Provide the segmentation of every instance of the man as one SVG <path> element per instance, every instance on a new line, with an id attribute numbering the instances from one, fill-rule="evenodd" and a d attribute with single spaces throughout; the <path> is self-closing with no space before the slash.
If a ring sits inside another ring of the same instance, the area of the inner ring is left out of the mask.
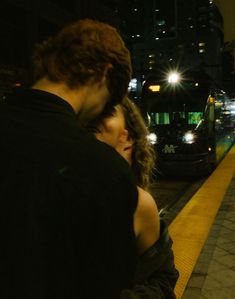
<path id="1" fill-rule="evenodd" d="M 137 191 L 127 163 L 112 149 L 98 141 L 80 125 L 85 124 L 104 110 L 118 103 L 126 94 L 131 72 L 129 53 L 116 30 L 109 25 L 86 19 L 70 25 L 37 47 L 34 57 L 36 80 L 32 88 L 13 91 L 0 106 L 0 141 L 1 177 L 0 184 L 1 204 L 0 208 L 1 214 L 1 266 L 0 298 L 16 298 L 39 299 L 50 298 L 113 299 L 118 298 L 122 289 L 131 288 L 134 274 L 137 254 L 133 226 L 133 215 L 137 202 Z"/>

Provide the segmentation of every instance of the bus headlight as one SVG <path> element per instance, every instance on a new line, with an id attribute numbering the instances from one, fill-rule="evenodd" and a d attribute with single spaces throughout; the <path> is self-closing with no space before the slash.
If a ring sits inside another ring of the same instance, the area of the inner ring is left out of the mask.
<path id="1" fill-rule="evenodd" d="M 156 134 L 152 132 L 153 133 L 150 133 L 147 137 L 151 145 L 152 143 L 153 145 L 157 143 L 157 135 Z"/>
<path id="2" fill-rule="evenodd" d="M 195 134 L 194 134 L 190 131 L 189 131 L 184 134 L 182 139 L 184 143 L 191 144 L 195 142 Z"/>

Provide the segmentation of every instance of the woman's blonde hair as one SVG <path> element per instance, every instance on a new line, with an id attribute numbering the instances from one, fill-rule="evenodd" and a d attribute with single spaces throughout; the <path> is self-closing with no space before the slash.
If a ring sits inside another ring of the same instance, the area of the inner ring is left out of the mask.
<path id="1" fill-rule="evenodd" d="M 144 189 L 148 189 L 150 183 L 153 175 L 155 164 L 156 159 L 154 150 L 148 139 L 149 132 L 144 120 L 138 107 L 130 99 L 126 97 L 121 104 L 123 108 L 126 125 L 126 129 L 128 130 L 129 136 L 134 142 L 133 146 L 132 155 L 132 165 L 131 165 L 137 180 L 137 184 Z"/>

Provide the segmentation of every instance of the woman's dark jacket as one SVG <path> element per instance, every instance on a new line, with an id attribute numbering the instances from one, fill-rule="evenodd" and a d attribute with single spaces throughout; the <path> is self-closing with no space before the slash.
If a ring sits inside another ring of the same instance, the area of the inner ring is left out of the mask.
<path id="1" fill-rule="evenodd" d="M 166 224 L 161 219 L 161 228 L 160 237 L 157 242 L 146 251 L 145 251 L 143 255 L 139 257 L 136 273 L 135 280 L 135 287 L 131 290 L 124 290 L 121 295 L 120 299 L 175 299 L 174 288 L 179 276 L 179 273 L 174 264 L 174 255 L 172 249 L 172 240 L 168 232 L 168 228 Z"/>

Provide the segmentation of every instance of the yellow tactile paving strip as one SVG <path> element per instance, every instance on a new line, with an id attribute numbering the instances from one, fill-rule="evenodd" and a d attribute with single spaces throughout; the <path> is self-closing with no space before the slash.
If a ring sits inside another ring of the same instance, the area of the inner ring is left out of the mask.
<path id="1" fill-rule="evenodd" d="M 183 209 L 177 216 L 171 224 L 169 228 L 170 233 L 173 240 L 173 248 L 175 256 L 175 260 L 176 266 L 180 273 L 180 276 L 175 288 L 177 299 L 180 299 L 184 291 L 200 253 L 217 213 L 226 191 L 233 176 L 235 169 L 235 145 L 234 145 L 218 167 L 195 194 Z"/>

